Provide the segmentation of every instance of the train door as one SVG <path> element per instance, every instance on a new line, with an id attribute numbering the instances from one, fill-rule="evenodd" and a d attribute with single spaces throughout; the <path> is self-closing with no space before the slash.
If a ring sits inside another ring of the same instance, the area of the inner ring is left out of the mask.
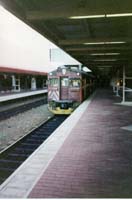
<path id="1" fill-rule="evenodd" d="M 49 78 L 48 91 L 48 101 L 52 100 L 57 101 L 59 100 L 59 79 L 57 78 Z"/>
<path id="2" fill-rule="evenodd" d="M 69 95 L 68 92 L 69 94 L 69 82 L 68 77 L 61 77 L 60 82 L 60 98 L 61 100 L 65 100 L 68 99 Z"/>

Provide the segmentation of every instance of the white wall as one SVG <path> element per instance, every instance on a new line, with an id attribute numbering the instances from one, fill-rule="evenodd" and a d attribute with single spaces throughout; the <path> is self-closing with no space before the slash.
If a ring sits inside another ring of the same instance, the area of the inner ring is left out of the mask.
<path id="1" fill-rule="evenodd" d="M 59 65 L 62 64 L 66 64 L 61 62 L 59 63 L 50 62 L 49 51 L 50 48 L 58 48 L 58 47 L 49 41 L 20 20 L 6 10 L 2 7 L 0 5 L 0 66 L 5 67 L 11 67 L 23 69 L 28 69 L 30 70 L 46 72 L 51 71 Z M 76 60 L 70 57 L 70 61 L 66 60 L 70 63 L 72 59 L 72 63 L 78 63 Z"/>

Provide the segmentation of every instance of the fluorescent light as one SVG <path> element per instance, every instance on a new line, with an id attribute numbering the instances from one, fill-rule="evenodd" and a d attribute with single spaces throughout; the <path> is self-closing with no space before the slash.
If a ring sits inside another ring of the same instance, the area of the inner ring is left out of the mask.
<path id="1" fill-rule="evenodd" d="M 93 60 L 96 61 L 117 61 L 117 59 L 95 59 L 97 60 Z"/>
<path id="2" fill-rule="evenodd" d="M 119 55 L 121 53 L 105 53 L 105 55 Z"/>
<path id="3" fill-rule="evenodd" d="M 109 42 L 105 42 L 105 44 L 118 44 L 127 43 L 124 41 L 113 41 Z"/>
<path id="4" fill-rule="evenodd" d="M 106 17 L 119 17 L 132 16 L 132 13 L 120 13 L 116 14 L 107 14 Z"/>
<path id="5" fill-rule="evenodd" d="M 109 41 L 107 42 L 94 42 L 82 43 L 85 45 L 95 45 L 98 44 L 96 45 L 107 44 L 122 44 L 127 42 L 123 41 Z"/>
<path id="6" fill-rule="evenodd" d="M 91 53 L 93 54 L 89 54 L 93 56 L 100 55 L 98 56 L 107 55 L 119 55 L 121 53 Z"/>
<path id="7" fill-rule="evenodd" d="M 71 19 L 80 19 L 93 18 L 104 18 L 105 16 L 105 14 L 101 14 L 103 15 L 95 15 L 81 16 L 74 16 L 68 17 Z"/>
<path id="8" fill-rule="evenodd" d="M 69 19 L 80 19 L 93 18 L 99 18 L 112 17 L 121 17 L 132 16 L 132 13 L 115 13 L 113 14 L 106 14 L 94 15 L 80 16 L 70 16 Z"/>
<path id="9" fill-rule="evenodd" d="M 103 42 L 89 42 L 87 43 L 83 43 L 86 45 L 91 45 L 102 44 L 106 44 Z"/>

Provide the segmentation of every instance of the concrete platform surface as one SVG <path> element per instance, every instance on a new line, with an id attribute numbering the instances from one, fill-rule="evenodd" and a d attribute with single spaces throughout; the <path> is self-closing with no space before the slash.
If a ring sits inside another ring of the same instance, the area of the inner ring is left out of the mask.
<path id="1" fill-rule="evenodd" d="M 131 198 L 132 196 L 132 131 L 125 129 L 122 127 L 131 126 L 132 122 L 131 118 L 132 114 L 132 108 L 124 106 L 116 105 L 117 99 L 109 90 L 98 90 L 93 98 L 91 102 L 86 101 L 61 125 L 30 157 L 11 177 L 0 186 L 0 197 L 5 198 L 60 198 Z"/>
<path id="2" fill-rule="evenodd" d="M 45 90 L 30 91 L 26 92 L 20 92 L 15 94 L 11 94 L 10 92 L 10 94 L 0 95 L 0 102 L 3 102 L 15 99 L 18 99 L 24 97 L 33 96 L 34 95 L 47 93 L 47 89 L 43 89 Z"/>

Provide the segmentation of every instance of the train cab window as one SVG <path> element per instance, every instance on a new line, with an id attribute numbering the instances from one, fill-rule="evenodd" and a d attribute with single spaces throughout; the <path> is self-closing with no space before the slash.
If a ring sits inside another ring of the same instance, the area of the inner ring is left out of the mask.
<path id="1" fill-rule="evenodd" d="M 53 79 L 49 79 L 49 84 L 50 86 L 54 86 L 57 87 L 58 85 L 58 79 L 56 78 L 51 78 Z"/>
<path id="2" fill-rule="evenodd" d="M 80 79 L 71 79 L 70 82 L 70 86 L 73 87 L 80 87 Z"/>
<path id="3" fill-rule="evenodd" d="M 68 78 L 67 77 L 63 77 L 62 79 L 61 77 L 61 86 L 68 87 L 69 83 Z"/>

